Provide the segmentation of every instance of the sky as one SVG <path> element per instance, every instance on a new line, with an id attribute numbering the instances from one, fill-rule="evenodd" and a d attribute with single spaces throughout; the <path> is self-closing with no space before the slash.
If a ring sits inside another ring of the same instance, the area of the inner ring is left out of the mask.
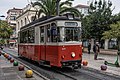
<path id="1" fill-rule="evenodd" d="M 7 12 L 8 10 L 13 8 L 13 7 L 22 9 L 23 8 L 31 1 L 33 0 L 0 0 L 0 16 L 3 15 L 7 16 Z M 120 5 L 120 0 L 111 0 L 113 4 L 112 8 L 116 7 L 115 8 L 113 11 L 113 14 L 115 14 L 119 12 L 120 12 L 120 7 L 119 3 Z M 88 0 L 74 0 L 73 5 L 74 6 L 80 4 L 85 4 L 86 5 Z M 89 0 L 92 1 L 94 0 Z M 65 0 L 61 0 L 63 1 Z"/>

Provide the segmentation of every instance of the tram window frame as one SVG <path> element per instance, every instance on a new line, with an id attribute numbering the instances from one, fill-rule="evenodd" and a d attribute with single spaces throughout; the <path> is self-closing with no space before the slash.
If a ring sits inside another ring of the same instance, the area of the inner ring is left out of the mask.
<path id="1" fill-rule="evenodd" d="M 60 27 L 59 28 L 59 42 L 64 42 L 65 40 L 65 28 L 66 27 L 62 26 Z"/>

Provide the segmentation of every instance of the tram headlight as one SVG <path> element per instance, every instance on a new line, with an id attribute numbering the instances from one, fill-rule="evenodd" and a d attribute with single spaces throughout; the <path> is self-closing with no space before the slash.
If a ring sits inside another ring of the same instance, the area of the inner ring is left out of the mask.
<path id="1" fill-rule="evenodd" d="M 72 51 L 71 56 L 74 58 L 75 57 L 75 53 L 73 52 Z"/>

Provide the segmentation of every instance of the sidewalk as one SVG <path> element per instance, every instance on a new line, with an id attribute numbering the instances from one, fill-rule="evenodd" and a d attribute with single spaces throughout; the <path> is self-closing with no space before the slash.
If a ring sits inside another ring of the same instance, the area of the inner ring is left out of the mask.
<path id="1" fill-rule="evenodd" d="M 113 55 L 117 55 L 117 51 L 119 50 L 114 50 L 110 49 L 106 50 L 104 49 L 100 49 L 100 54 L 108 54 Z M 88 49 L 86 48 L 84 48 L 83 52 L 88 52 Z M 91 51 L 92 51 L 92 50 L 91 49 Z"/>
<path id="2" fill-rule="evenodd" d="M 116 59 L 116 55 L 110 55 L 107 53 L 103 54 L 103 52 L 101 55 L 101 52 L 98 56 L 98 60 L 94 60 L 94 54 L 92 53 L 90 54 L 83 52 L 83 60 L 87 60 L 88 61 L 88 65 L 84 68 L 86 68 L 99 71 L 101 73 L 103 73 L 116 76 L 120 77 L 120 67 L 111 66 L 107 66 L 107 70 L 106 71 L 102 71 L 101 69 L 101 65 L 104 65 L 104 61 L 107 61 L 111 63 L 115 63 Z M 117 53 L 113 51 L 111 52 L 109 51 L 109 53 L 110 53 Z M 119 59 L 120 61 L 120 57 L 119 55 Z M 120 62 L 119 63 L 120 65 Z"/>
<path id="3" fill-rule="evenodd" d="M 31 78 L 26 78 L 25 72 L 26 72 L 27 69 L 28 70 L 25 66 L 25 69 L 24 71 L 19 71 L 18 68 L 19 64 L 18 66 L 13 66 L 13 63 L 9 63 L 11 62 L 4 57 L 3 56 L 2 54 L 0 57 L 0 80 L 45 80 L 43 79 L 39 76 L 37 75 L 33 72 L 33 77 Z"/>

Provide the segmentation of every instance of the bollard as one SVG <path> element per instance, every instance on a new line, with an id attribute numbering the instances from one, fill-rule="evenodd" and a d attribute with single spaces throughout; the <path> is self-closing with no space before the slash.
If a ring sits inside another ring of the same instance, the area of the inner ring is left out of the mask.
<path id="1" fill-rule="evenodd" d="M 88 65 L 88 61 L 87 60 L 83 60 L 82 64 L 83 62 L 83 66 L 87 66 Z"/>
<path id="2" fill-rule="evenodd" d="M 14 59 L 10 59 L 10 63 L 13 63 L 14 61 Z"/>
<path id="3" fill-rule="evenodd" d="M 31 78 L 33 75 L 33 71 L 31 70 L 27 70 L 25 74 L 26 76 L 26 78 Z"/>
<path id="4" fill-rule="evenodd" d="M 9 55 L 7 59 L 10 60 L 13 58 L 10 56 Z"/>
<path id="5" fill-rule="evenodd" d="M 14 61 L 13 65 L 16 66 L 18 66 L 18 62 L 16 61 Z"/>
<path id="6" fill-rule="evenodd" d="M 105 65 L 101 65 L 101 70 L 105 70 L 103 71 L 107 70 L 107 66 Z"/>
<path id="7" fill-rule="evenodd" d="M 9 55 L 6 53 L 4 55 L 5 58 L 8 58 Z"/>
<path id="8" fill-rule="evenodd" d="M 24 71 L 24 65 L 20 65 L 18 68 L 19 71 Z"/>

